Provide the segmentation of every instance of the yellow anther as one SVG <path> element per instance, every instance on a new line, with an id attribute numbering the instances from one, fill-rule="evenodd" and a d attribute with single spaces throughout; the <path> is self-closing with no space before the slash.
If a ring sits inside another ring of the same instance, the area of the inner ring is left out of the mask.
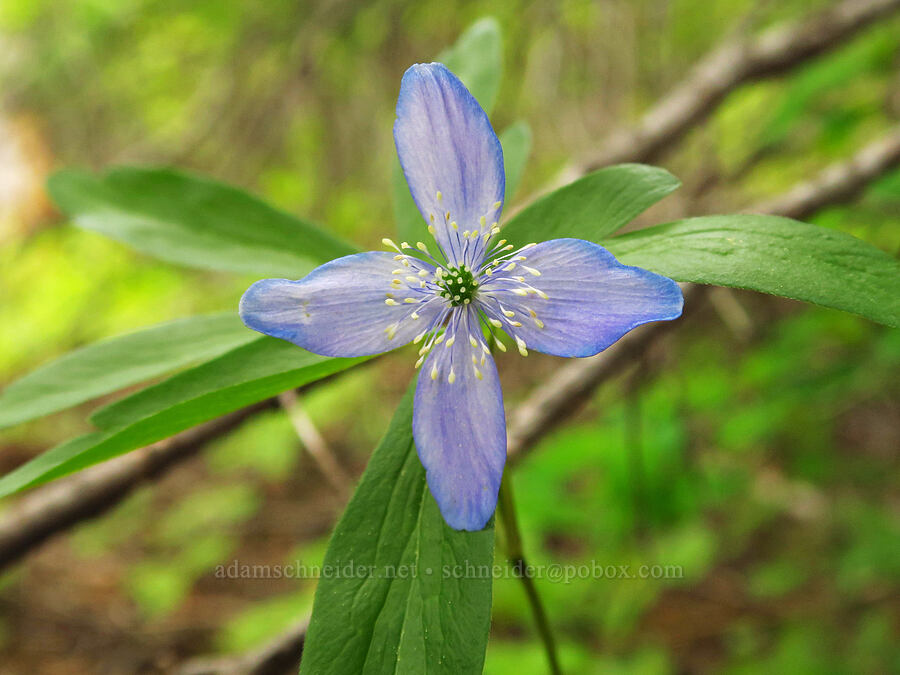
<path id="1" fill-rule="evenodd" d="M 419 250 L 428 254 L 429 252 L 427 246 L 422 242 L 417 242 L 416 246 Z"/>
<path id="2" fill-rule="evenodd" d="M 406 276 L 405 279 L 407 282 L 414 283 L 418 283 L 419 279 L 417 277 L 413 276 L 409 275 L 411 276 Z"/>
<path id="3" fill-rule="evenodd" d="M 516 314 L 512 311 L 503 309 L 502 312 L 506 317 L 510 318 L 514 316 Z"/>
<path id="4" fill-rule="evenodd" d="M 439 374 L 439 372 L 436 366 L 437 365 L 434 365 L 431 371 L 430 375 L 432 380 L 436 380 Z"/>
<path id="5" fill-rule="evenodd" d="M 450 225 L 454 230 L 458 230 L 458 225 L 456 221 L 452 221 L 450 224 Z M 448 213 L 448 219 L 449 217 L 449 211 Z"/>
<path id="6" fill-rule="evenodd" d="M 393 270 L 391 274 L 393 275 L 402 274 L 406 274 L 406 270 L 401 268 L 400 268 Z"/>
<path id="7" fill-rule="evenodd" d="M 390 306 L 395 306 L 400 304 L 391 298 L 387 298 L 384 303 Z"/>
<path id="8" fill-rule="evenodd" d="M 420 317 L 420 315 L 416 312 L 415 311 L 410 315 L 413 320 L 418 320 Z"/>
<path id="9" fill-rule="evenodd" d="M 493 205 L 493 210 L 495 210 L 499 209 L 502 204 L 502 202 L 500 201 L 496 201 Z"/>
<path id="10" fill-rule="evenodd" d="M 511 291 L 515 294 L 523 297 L 528 295 L 529 293 L 526 289 L 516 288 Z"/>
<path id="11" fill-rule="evenodd" d="M 471 335 L 469 335 L 469 339 L 470 345 L 474 348 L 478 347 L 478 343 L 475 338 Z"/>
<path id="12" fill-rule="evenodd" d="M 449 374 L 448 377 L 448 382 L 451 384 L 455 382 L 456 376 L 452 366 Z"/>
<path id="13" fill-rule="evenodd" d="M 415 362 L 415 368 L 418 369 L 421 365 L 426 357 L 422 356 Z"/>
<path id="14" fill-rule="evenodd" d="M 528 354 L 525 342 L 521 338 L 517 337 L 515 338 L 518 350 L 522 356 L 527 356 Z"/>
<path id="15" fill-rule="evenodd" d="M 494 341 L 496 346 L 500 351 L 506 353 L 507 349 L 504 343 L 500 341 L 500 339 L 495 336 L 494 337 Z"/>
<path id="16" fill-rule="evenodd" d="M 444 340 L 446 335 L 442 334 L 436 338 L 435 343 L 438 344 L 442 343 Z"/>
<path id="17" fill-rule="evenodd" d="M 389 340 L 392 340 L 396 333 L 397 325 L 396 323 L 388 326 L 385 330 L 387 334 Z"/>
<path id="18" fill-rule="evenodd" d="M 516 268 L 516 263 L 514 262 L 510 262 L 504 269 L 504 271 L 511 271 Z"/>
<path id="19" fill-rule="evenodd" d="M 535 293 L 540 297 L 543 299 L 548 299 L 549 297 L 546 293 L 538 289 L 535 289 Z"/>
<path id="20" fill-rule="evenodd" d="M 441 202 L 443 196 L 441 191 L 437 191 L 436 194 L 436 198 L 438 202 Z"/>
<path id="21" fill-rule="evenodd" d="M 418 303 L 418 299 L 417 301 L 416 299 L 411 297 L 408 297 L 404 299 L 404 303 L 410 304 L 414 304 Z"/>
<path id="22" fill-rule="evenodd" d="M 429 224 L 427 230 L 428 228 L 428 232 L 433 236 L 435 236 L 436 232 L 434 226 Z"/>
<path id="23" fill-rule="evenodd" d="M 481 372 L 478 368 L 473 365 L 473 369 L 476 377 L 478 380 L 482 380 L 483 376 Z"/>
<path id="24" fill-rule="evenodd" d="M 402 243 L 401 241 L 400 247 L 403 249 L 410 249 L 411 247 L 409 243 L 405 241 L 403 241 Z"/>
<path id="25" fill-rule="evenodd" d="M 486 217 L 482 215 L 479 220 L 480 226 L 483 227 L 486 225 Z"/>
<path id="26" fill-rule="evenodd" d="M 494 318 L 490 318 L 489 321 L 494 327 L 501 328 L 502 324 L 499 320 Z"/>
<path id="27" fill-rule="evenodd" d="M 413 343 L 413 344 L 417 344 L 424 338 L 427 333 L 427 331 L 423 331 L 423 332 L 419 334 L 414 338 Z"/>
<path id="28" fill-rule="evenodd" d="M 455 335 L 449 338 L 446 342 L 446 343 L 445 347 L 448 348 L 452 347 L 452 346 L 455 342 Z"/>
<path id="29" fill-rule="evenodd" d="M 534 321 L 538 328 L 543 329 L 545 325 L 540 319 L 535 318 Z"/>
<path id="30" fill-rule="evenodd" d="M 511 325 L 515 327 L 521 327 L 522 325 L 522 323 L 518 321 L 511 321 L 510 324 Z"/>
<path id="31" fill-rule="evenodd" d="M 383 238 L 382 241 L 383 245 L 392 248 L 396 250 L 399 250 L 395 242 L 388 238 Z"/>

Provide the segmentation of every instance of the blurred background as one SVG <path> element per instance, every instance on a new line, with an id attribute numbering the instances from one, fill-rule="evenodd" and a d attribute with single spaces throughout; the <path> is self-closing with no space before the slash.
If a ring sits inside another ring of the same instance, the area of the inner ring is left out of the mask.
<path id="1" fill-rule="evenodd" d="M 503 27 L 505 72 L 493 118 L 497 130 L 524 119 L 534 132 L 532 154 L 516 203 L 521 203 L 615 130 L 635 121 L 715 45 L 804 17 L 831 3 L 815 0 L 654 0 L 442 2 L 431 0 L 244 2 L 237 0 L 1 0 L 0 5 L 0 386 L 76 346 L 167 319 L 232 308 L 252 278 L 178 268 L 135 253 L 119 243 L 71 226 L 51 207 L 42 185 L 57 167 L 101 168 L 118 163 L 177 165 L 241 185 L 285 209 L 315 220 L 366 249 L 393 232 L 390 180 L 394 107 L 401 74 L 413 62 L 431 60 L 488 10 Z M 561 645 L 564 668 L 570 673 L 900 673 L 900 480 L 900 333 L 850 315 L 746 292 L 724 291 L 712 295 L 626 374 L 598 389 L 571 421 L 545 438 L 516 469 L 515 482 L 526 547 L 532 563 L 676 566 L 679 578 L 537 581 Z M 318 564 L 346 498 L 325 479 L 283 412 L 271 409 L 123 500 L 115 509 L 47 543 L 0 576 L 0 673 L 169 672 L 194 656 L 246 651 L 265 643 L 310 611 L 315 581 L 216 578 L 216 564 Z M 657 162 L 684 180 L 683 188 L 641 217 L 639 224 L 743 208 L 781 193 L 879 137 L 900 121 L 900 13 L 893 13 L 800 67 L 738 89 Z M 345 472 L 357 478 L 412 376 L 413 352 L 404 349 L 301 395 L 303 411 Z M 485 671 L 493 675 L 545 673 L 546 666 L 519 583 L 495 581 L 493 625 Z M 848 203 L 818 211 L 811 221 L 864 239 L 895 255 L 900 249 L 900 172 L 888 172 Z M 0 432 L 0 470 L 4 473 L 58 442 L 88 429 L 84 407 Z M 553 357 L 504 355 L 499 366 L 509 409 L 561 365 Z"/>

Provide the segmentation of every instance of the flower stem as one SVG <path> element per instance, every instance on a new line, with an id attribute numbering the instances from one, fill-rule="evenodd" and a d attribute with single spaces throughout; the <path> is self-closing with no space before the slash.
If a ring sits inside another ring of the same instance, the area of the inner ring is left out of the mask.
<path id="1" fill-rule="evenodd" d="M 528 566 L 524 557 L 522 541 L 517 519 L 510 476 L 508 468 L 504 473 L 499 492 L 499 514 L 503 524 L 508 558 L 517 577 L 521 580 L 540 636 L 545 650 L 551 675 L 562 675 L 557 654 L 556 643 L 546 613 L 536 589 L 533 577 L 528 571 Z"/>

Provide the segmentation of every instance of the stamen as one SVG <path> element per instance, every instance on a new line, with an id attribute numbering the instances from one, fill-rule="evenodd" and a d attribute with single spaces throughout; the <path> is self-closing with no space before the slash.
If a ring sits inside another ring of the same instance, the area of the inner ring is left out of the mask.
<path id="1" fill-rule="evenodd" d="M 448 381 L 451 385 L 455 382 L 456 376 L 453 368 L 451 367 L 450 373 L 449 373 L 448 377 Z"/>
<path id="2" fill-rule="evenodd" d="M 518 337 L 515 338 L 518 350 L 522 356 L 527 356 L 528 354 L 525 341 Z"/>
<path id="3" fill-rule="evenodd" d="M 395 306 L 400 304 L 391 298 L 388 298 L 385 300 L 385 304 L 391 306 Z"/>

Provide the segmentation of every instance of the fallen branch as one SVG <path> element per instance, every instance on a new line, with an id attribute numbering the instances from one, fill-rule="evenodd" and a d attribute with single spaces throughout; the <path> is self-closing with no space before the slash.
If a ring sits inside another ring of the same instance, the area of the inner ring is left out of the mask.
<path id="1" fill-rule="evenodd" d="M 2 515 L 0 522 L 0 569 L 15 562 L 54 535 L 64 531 L 78 523 L 100 515 L 118 503 L 138 486 L 161 476 L 172 466 L 194 455 L 210 441 L 225 435 L 262 410 L 275 407 L 274 399 L 247 407 L 188 430 L 170 438 L 87 469 L 34 491 L 15 502 Z"/>
<path id="2" fill-rule="evenodd" d="M 600 167 L 626 162 L 649 162 L 671 147 L 687 132 L 708 116 L 729 93 L 749 81 L 767 78 L 794 68 L 828 50 L 832 50 L 881 18 L 900 9 L 900 0 L 846 0 L 798 24 L 776 27 L 745 41 L 730 40 L 712 51 L 697 64 L 683 81 L 644 115 L 636 126 L 613 134 L 602 144 L 603 151 L 581 163 L 571 166 L 563 177 L 563 184 Z"/>

